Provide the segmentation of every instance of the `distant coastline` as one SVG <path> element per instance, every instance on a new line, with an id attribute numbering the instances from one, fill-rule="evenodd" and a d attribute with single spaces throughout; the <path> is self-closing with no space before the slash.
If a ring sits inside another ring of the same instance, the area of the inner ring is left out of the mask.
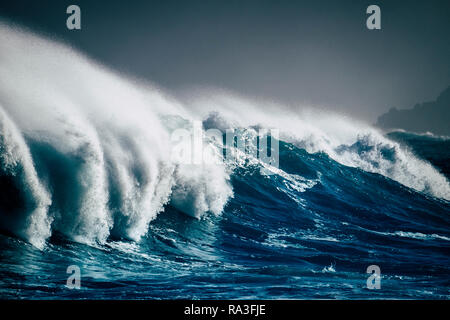
<path id="1" fill-rule="evenodd" d="M 410 132 L 421 133 L 431 132 L 436 135 L 450 135 L 450 87 L 449 87 L 441 93 L 435 101 L 417 104 L 411 109 L 398 109 L 394 107 L 379 117 L 375 125 L 386 130 L 402 129 Z"/>

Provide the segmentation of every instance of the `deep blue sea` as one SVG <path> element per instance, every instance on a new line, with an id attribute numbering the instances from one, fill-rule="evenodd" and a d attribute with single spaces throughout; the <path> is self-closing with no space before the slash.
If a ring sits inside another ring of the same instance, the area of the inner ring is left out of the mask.
<path id="1" fill-rule="evenodd" d="M 140 242 L 109 239 L 105 244 L 93 246 L 71 241 L 55 232 L 43 249 L 38 249 L 24 241 L 4 234 L 0 236 L 0 297 L 11 299 L 247 299 L 448 299 L 450 295 L 450 202 L 415 191 L 379 174 L 369 173 L 360 169 L 339 164 L 324 153 L 310 153 L 291 144 L 280 142 L 280 168 L 289 175 L 289 179 L 280 175 L 262 175 L 256 166 L 239 167 L 230 177 L 234 195 L 220 216 L 208 215 L 199 219 L 189 217 L 169 205 L 150 224 L 148 232 Z M 389 134 L 391 138 L 406 144 L 419 155 L 432 161 L 448 176 L 449 140 L 397 132 Z M 67 268 L 71 264 L 81 268 L 81 286 L 79 290 L 66 288 Z M 379 265 L 381 272 L 380 289 L 367 289 L 368 265 Z M 352 148 L 371 148 L 355 144 Z"/>

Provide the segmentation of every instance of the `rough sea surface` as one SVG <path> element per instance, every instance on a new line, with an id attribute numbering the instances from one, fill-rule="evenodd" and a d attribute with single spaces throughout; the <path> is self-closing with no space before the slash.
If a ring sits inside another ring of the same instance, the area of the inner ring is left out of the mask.
<path id="1" fill-rule="evenodd" d="M 449 138 L 397 131 L 386 134 L 373 127 L 348 118 L 315 112 L 283 113 L 283 108 L 221 92 L 199 92 L 182 102 L 147 84 L 127 79 L 59 43 L 0 24 L 0 299 L 450 299 L 450 229 Z M 271 156 L 278 144 L 279 163 L 266 164 L 254 157 L 239 160 L 225 159 L 220 143 L 205 136 L 208 129 L 237 129 L 254 136 L 261 128 L 279 129 L 279 138 L 270 141 Z M 197 123 L 201 142 L 219 152 L 213 154 L 218 161 L 211 165 L 187 164 L 171 157 L 175 133 L 194 128 Z M 81 272 L 81 289 L 66 288 L 68 266 L 78 266 Z M 381 271 L 380 289 L 369 289 L 367 267 L 377 265 Z"/>

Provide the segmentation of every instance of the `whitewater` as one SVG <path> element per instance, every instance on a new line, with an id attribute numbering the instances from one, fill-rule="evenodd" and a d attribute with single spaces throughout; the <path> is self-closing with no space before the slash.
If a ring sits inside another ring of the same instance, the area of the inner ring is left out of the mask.
<path id="1" fill-rule="evenodd" d="M 337 234 L 317 234 L 313 229 L 319 230 L 336 217 L 336 207 L 325 208 L 327 201 L 343 201 L 342 210 L 366 207 L 374 215 L 361 218 L 362 211 L 358 209 L 346 223 L 373 236 L 401 237 L 413 240 L 448 241 L 448 202 L 450 198 L 450 184 L 448 178 L 427 160 L 417 156 L 413 149 L 373 127 L 345 116 L 317 110 L 307 106 L 299 106 L 295 112 L 279 103 L 246 97 L 220 89 L 204 88 L 175 95 L 149 82 L 121 74 L 89 58 L 66 44 L 0 23 L 0 190 L 0 226 L 3 233 L 30 244 L 43 254 L 56 246 L 54 238 L 108 251 L 119 249 L 125 252 L 140 253 L 139 259 L 164 259 L 165 254 L 150 257 L 153 246 L 146 253 L 140 246 L 156 235 L 160 219 L 172 219 L 175 211 L 194 221 L 208 225 L 194 227 L 207 235 L 196 235 L 194 239 L 210 239 L 212 230 L 229 214 L 244 211 L 245 215 L 239 217 L 239 225 L 250 232 L 265 233 L 257 242 L 269 248 L 302 248 L 291 239 L 323 243 L 352 241 L 352 235 L 336 229 Z M 273 174 L 265 175 L 253 169 L 263 165 L 259 162 L 235 163 L 222 159 L 214 164 L 187 164 L 174 160 L 172 132 L 179 128 L 190 128 L 195 121 L 202 121 L 204 131 L 213 127 L 224 132 L 230 128 L 274 128 L 280 130 L 280 167 L 266 166 Z M 420 199 L 422 207 L 415 210 L 422 215 L 432 206 L 432 215 L 437 214 L 436 230 L 422 230 L 426 224 L 421 220 L 419 230 L 404 230 L 400 224 L 391 230 L 371 229 L 357 219 L 373 220 L 380 202 L 388 202 L 396 220 L 408 221 L 403 211 L 415 206 L 407 197 Z M 289 230 L 283 224 L 290 220 L 288 213 L 300 210 L 312 216 L 308 222 L 294 218 L 295 226 L 308 228 L 302 231 Z M 174 248 L 181 240 L 168 234 L 179 232 L 173 225 L 156 238 Z M 321 203 L 319 196 L 313 196 L 318 187 L 329 193 Z M 250 221 L 266 214 L 259 229 Z M 213 252 L 206 250 L 196 258 L 209 260 Z M 333 270 L 322 259 L 317 270 Z M 358 192 L 353 189 L 365 189 L 364 197 L 356 199 Z M 193 241 L 191 252 L 202 250 Z M 270 215 L 261 208 L 277 208 Z M 338 186 L 326 184 L 327 178 Z M 238 262 L 229 260 L 229 267 Z"/>

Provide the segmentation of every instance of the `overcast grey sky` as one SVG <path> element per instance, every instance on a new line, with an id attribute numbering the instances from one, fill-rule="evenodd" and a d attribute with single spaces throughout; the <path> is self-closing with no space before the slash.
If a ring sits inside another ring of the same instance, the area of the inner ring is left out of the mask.
<path id="1" fill-rule="evenodd" d="M 86 1 L 66 0 L 48 1 L 16 0 L 0 2 L 0 18 L 26 26 L 31 29 L 66 41 L 95 59 L 127 73 L 146 78 L 174 92 L 181 91 L 193 86 L 204 85 L 223 88 L 246 95 L 264 97 L 290 104 L 293 108 L 305 103 L 323 106 L 374 122 L 377 116 L 394 106 L 399 108 L 410 107 L 415 103 L 435 99 L 440 92 L 450 85 L 450 0 L 418 1 L 387 0 L 381 1 L 330 0 L 288 1 L 247 0 L 197 1 L 168 0 L 162 1 Z M 66 7 L 71 4 L 79 4 L 82 14 L 82 31 L 69 31 L 66 27 Z M 375 3 L 381 7 L 382 29 L 370 31 L 366 27 L 366 7 Z"/>

